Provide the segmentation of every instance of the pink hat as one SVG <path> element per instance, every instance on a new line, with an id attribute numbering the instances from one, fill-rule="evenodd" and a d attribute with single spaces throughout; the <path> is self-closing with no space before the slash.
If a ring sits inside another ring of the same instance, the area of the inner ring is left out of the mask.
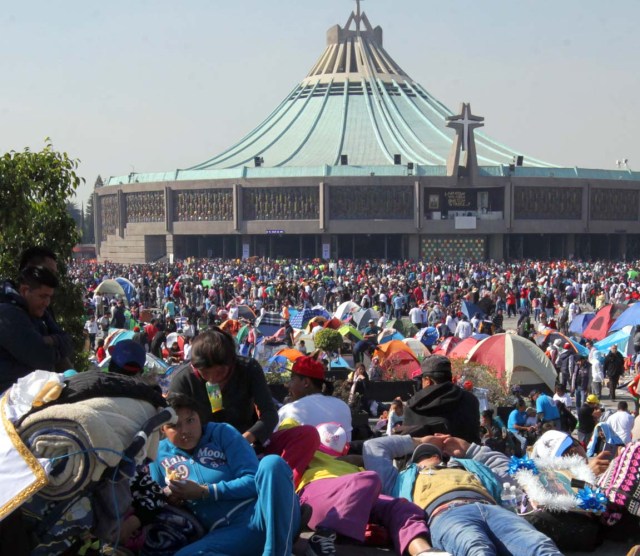
<path id="1" fill-rule="evenodd" d="M 318 449 L 324 453 L 334 456 L 339 456 L 346 455 L 349 449 L 349 444 L 347 441 L 347 434 L 344 428 L 338 422 L 329 422 L 317 425 L 317 429 L 320 437 L 320 445 Z"/>

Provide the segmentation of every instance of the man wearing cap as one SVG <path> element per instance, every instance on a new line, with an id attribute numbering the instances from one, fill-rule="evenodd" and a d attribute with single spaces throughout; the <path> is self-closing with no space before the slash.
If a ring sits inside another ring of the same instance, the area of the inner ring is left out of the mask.
<path id="1" fill-rule="evenodd" d="M 579 408 L 578 415 L 578 423 L 577 436 L 579 441 L 586 445 L 591 437 L 596 425 L 602 414 L 599 398 L 594 394 L 590 394 L 586 399 L 585 403 Z"/>
<path id="2" fill-rule="evenodd" d="M 123 375 L 133 376 L 141 374 L 144 369 L 146 361 L 146 352 L 142 345 L 133 340 L 124 340 L 115 344 L 109 350 L 111 357 L 108 368 L 110 373 L 125 374 Z"/>
<path id="3" fill-rule="evenodd" d="M 374 470 L 381 476 L 384 494 L 407 499 L 424 508 L 433 546 L 456 555 L 481 556 L 492 554 L 516 554 L 520 556 L 558 556 L 562 554 L 552 541 L 521 517 L 498 504 L 502 483 L 511 481 L 509 474 L 509 458 L 503 454 L 449 435 L 429 436 L 418 438 L 396 435 L 368 440 L 363 447 L 365 469 Z M 409 466 L 399 474 L 392 460 L 412 453 Z"/>
<path id="4" fill-rule="evenodd" d="M 374 345 L 374 346 L 378 344 L 377 336 L 382 331 L 376 324 L 375 319 L 368 319 L 368 326 L 364 329 L 363 333 L 364 339 Z"/>
<path id="5" fill-rule="evenodd" d="M 535 403 L 539 429 L 541 429 L 544 424 L 545 429 L 550 429 L 560 430 L 560 413 L 553 399 L 548 395 L 539 391 L 534 389 L 529 394 L 529 398 Z"/>
<path id="6" fill-rule="evenodd" d="M 480 409 L 478 399 L 470 392 L 464 390 L 452 382 L 452 369 L 450 360 L 446 357 L 439 355 L 433 355 L 424 359 L 421 365 L 421 381 L 422 389 L 409 400 L 406 407 L 403 430 L 412 436 L 420 436 L 437 433 L 447 433 L 464 439 L 469 442 L 475 442 L 480 443 L 479 430 Z"/>
<path id="7" fill-rule="evenodd" d="M 351 411 L 346 403 L 329 392 L 332 388 L 325 383 L 325 368 L 323 364 L 310 356 L 305 356 L 297 359 L 293 364 L 289 386 L 289 391 L 292 401 L 282 406 L 278 411 L 279 425 L 286 419 L 292 419 L 302 425 L 308 425 L 317 426 L 323 423 L 336 422 L 343 426 L 347 435 L 347 440 L 351 441 L 352 426 Z"/>

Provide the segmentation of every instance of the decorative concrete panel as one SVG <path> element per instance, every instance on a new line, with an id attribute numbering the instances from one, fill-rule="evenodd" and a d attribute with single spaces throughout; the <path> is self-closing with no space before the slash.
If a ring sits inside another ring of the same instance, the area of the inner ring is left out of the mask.
<path id="1" fill-rule="evenodd" d="M 412 220 L 414 216 L 414 188 L 410 186 L 395 186 L 391 187 L 371 186 L 353 186 L 347 187 L 330 187 L 329 218 L 333 220 L 363 220 L 370 219 L 393 220 Z"/>
<path id="2" fill-rule="evenodd" d="M 163 192 L 157 191 L 146 192 L 130 193 L 125 194 L 126 212 L 126 223 L 139 223 L 164 222 L 165 218 L 165 209 L 164 196 Z"/>
<path id="3" fill-rule="evenodd" d="M 318 188 L 297 188 L 293 187 L 275 188 L 242 188 L 243 217 L 245 221 L 258 220 L 318 220 L 320 211 L 319 192 Z"/>
<path id="4" fill-rule="evenodd" d="M 99 197 L 101 228 L 101 241 L 106 241 L 108 235 L 114 235 L 117 233 L 118 223 L 118 202 L 117 195 L 105 195 Z"/>
<path id="5" fill-rule="evenodd" d="M 545 220 L 549 219 L 560 220 L 580 220 L 582 216 L 582 188 L 541 187 L 514 187 L 514 216 L 516 220 L 539 219 Z"/>
<path id="6" fill-rule="evenodd" d="M 591 219 L 596 220 L 629 221 L 636 221 L 639 217 L 639 194 L 638 190 L 621 189 L 607 189 L 595 188 L 591 190 L 591 197 L 590 201 L 591 209 Z"/>
<path id="7" fill-rule="evenodd" d="M 233 201 L 232 188 L 226 189 L 218 189 L 214 190 L 208 189 L 177 191 L 174 194 L 174 221 L 180 222 L 193 221 L 231 221 L 233 218 Z"/>

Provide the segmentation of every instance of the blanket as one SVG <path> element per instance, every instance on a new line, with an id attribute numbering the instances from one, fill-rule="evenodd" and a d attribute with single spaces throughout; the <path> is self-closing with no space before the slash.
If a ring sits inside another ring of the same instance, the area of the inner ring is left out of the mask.
<path id="1" fill-rule="evenodd" d="M 92 483 L 99 480 L 106 468 L 117 465 L 121 458 L 121 453 L 131 442 L 144 423 L 156 413 L 155 407 L 148 402 L 127 398 L 95 398 L 71 404 L 53 405 L 30 415 L 20 424 L 18 432 L 25 445 L 37 458 L 49 461 L 49 484 L 38 493 L 46 499 L 62 500 L 72 497 Z M 156 432 L 149 440 L 147 453 L 151 457 L 155 456 L 159 439 Z"/>

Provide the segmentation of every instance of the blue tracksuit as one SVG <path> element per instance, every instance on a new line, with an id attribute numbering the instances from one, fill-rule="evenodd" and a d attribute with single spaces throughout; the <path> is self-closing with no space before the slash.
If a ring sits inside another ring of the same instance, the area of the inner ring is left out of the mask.
<path id="1" fill-rule="evenodd" d="M 207 555 L 252 556 L 259 554 L 274 556 L 289 556 L 292 551 L 292 539 L 299 527 L 299 504 L 293 488 L 292 473 L 287 464 L 278 456 L 267 456 L 259 462 L 252 448 L 236 429 L 226 423 L 208 423 L 204 429 L 200 441 L 191 454 L 178 448 L 166 439 L 160 443 L 157 459 L 150 467 L 152 478 L 164 486 L 168 469 L 176 470 L 182 479 L 186 479 L 202 484 L 213 484 L 213 497 L 188 502 L 188 507 L 210 532 L 199 541 L 181 550 L 177 556 L 197 554 Z"/>

